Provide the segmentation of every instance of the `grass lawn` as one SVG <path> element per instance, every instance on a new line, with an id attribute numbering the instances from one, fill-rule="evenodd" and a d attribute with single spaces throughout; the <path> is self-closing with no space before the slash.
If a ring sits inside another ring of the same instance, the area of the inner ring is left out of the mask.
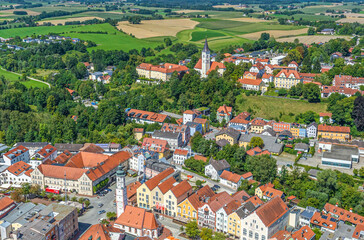
<path id="1" fill-rule="evenodd" d="M 117 49 L 121 50 L 128 51 L 132 49 L 137 49 L 139 50 L 144 47 L 154 47 L 160 44 L 160 43 L 153 41 L 148 41 L 140 39 L 134 38 L 128 35 L 117 30 L 109 24 L 105 23 L 106 24 L 84 25 L 78 25 L 56 26 L 46 26 L 10 29 L 0 30 L 0 36 L 7 38 L 8 37 L 13 37 L 18 36 L 23 37 L 30 36 L 33 34 L 39 35 L 40 34 L 46 34 L 53 33 L 74 38 L 79 38 L 83 40 L 90 40 L 96 43 L 97 47 L 89 48 L 90 51 L 96 49 L 113 50 Z M 85 33 L 81 32 L 96 32 L 98 31 L 106 32 L 109 34 Z"/>
<path id="2" fill-rule="evenodd" d="M 207 30 L 203 31 L 196 31 L 192 32 L 191 36 L 192 36 L 191 42 L 192 41 L 197 41 L 204 40 L 206 38 L 212 38 L 216 37 L 227 36 L 224 33 L 216 31 L 210 30 Z"/>
<path id="3" fill-rule="evenodd" d="M 294 122 L 295 116 L 301 113 L 311 110 L 318 113 L 321 112 L 325 112 L 327 108 L 327 103 L 308 103 L 307 101 L 278 98 L 273 98 L 262 96 L 250 96 L 248 97 L 244 94 L 237 97 L 237 103 L 238 109 L 235 110 L 238 112 L 247 111 L 249 108 L 253 110 L 253 115 L 256 117 L 261 117 L 267 119 L 277 119 L 281 121 Z"/>
<path id="4" fill-rule="evenodd" d="M 7 80 L 11 82 L 19 81 L 20 76 L 10 72 L 8 72 L 0 68 L 0 77 L 2 74 L 5 78 Z M 48 87 L 46 84 L 39 82 L 31 80 L 26 80 L 28 81 L 23 81 L 19 82 L 21 83 L 27 87 L 27 88 L 34 87 L 44 88 Z"/>

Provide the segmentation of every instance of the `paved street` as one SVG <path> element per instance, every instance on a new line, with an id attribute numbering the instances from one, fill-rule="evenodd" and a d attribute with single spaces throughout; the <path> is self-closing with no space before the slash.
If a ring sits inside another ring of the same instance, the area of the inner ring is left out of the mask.
<path id="1" fill-rule="evenodd" d="M 178 236 L 181 232 L 180 227 L 181 229 L 181 225 L 177 224 L 172 221 L 173 220 L 168 218 L 162 217 L 160 217 L 159 220 L 161 223 L 163 225 L 170 230 L 175 238 L 182 239 L 182 240 L 187 239 L 180 236 Z"/>

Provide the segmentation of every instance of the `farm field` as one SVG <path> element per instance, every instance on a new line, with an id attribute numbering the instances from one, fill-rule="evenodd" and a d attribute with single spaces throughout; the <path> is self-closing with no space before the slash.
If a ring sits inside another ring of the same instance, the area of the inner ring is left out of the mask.
<path id="1" fill-rule="evenodd" d="M 103 20 L 103 18 L 97 17 L 74 17 L 72 18 L 59 19 L 45 20 L 37 22 L 40 24 L 46 23 L 50 23 L 49 22 L 55 25 L 61 24 L 63 25 L 67 22 L 76 21 L 80 21 L 80 22 L 88 20 L 96 19 Z"/>
<path id="2" fill-rule="evenodd" d="M 299 36 L 287 37 L 276 39 L 279 42 L 291 42 L 297 39 L 302 43 L 309 44 L 313 43 L 317 43 L 321 42 L 324 43 L 330 41 L 331 39 L 342 38 L 348 40 L 351 38 L 348 36 L 341 36 L 323 35 L 314 35 L 312 36 Z"/>
<path id="3" fill-rule="evenodd" d="M 239 36 L 241 37 L 253 40 L 258 40 L 261 36 L 262 33 L 268 33 L 272 36 L 277 39 L 281 37 L 290 36 L 294 35 L 295 36 L 303 34 L 307 34 L 308 28 L 302 28 L 304 29 L 292 30 L 273 30 L 263 31 L 245 34 Z"/>
<path id="4" fill-rule="evenodd" d="M 176 36 L 177 33 L 183 30 L 189 29 L 193 29 L 198 23 L 198 22 L 188 19 L 168 19 L 164 20 L 155 20 L 143 21 L 139 24 L 131 24 L 128 22 L 120 22 L 117 28 L 128 34 L 132 34 L 138 38 L 147 38 L 161 36 Z"/>
<path id="5" fill-rule="evenodd" d="M 83 40 L 89 40 L 94 42 L 98 45 L 88 50 L 100 49 L 109 50 L 121 49 L 125 51 L 128 51 L 132 49 L 140 49 L 144 47 L 155 47 L 161 43 L 134 38 L 124 33 L 118 31 L 113 27 L 106 23 L 104 24 L 86 25 L 82 26 L 78 25 L 49 26 L 44 26 L 24 28 L 20 29 L 21 28 L 0 30 L 0 36 L 7 38 L 17 36 L 23 37 L 30 36 L 33 34 L 37 35 L 42 34 L 44 35 L 52 32 L 60 35 L 67 36 L 74 38 L 79 38 Z M 108 33 L 104 34 L 95 33 L 99 31 Z M 84 33 L 89 32 L 91 33 Z"/>
<path id="6" fill-rule="evenodd" d="M 19 81 L 19 75 L 9 72 L 0 68 L 0 77 L 1 75 L 5 77 L 5 79 L 12 82 Z M 21 81 L 19 82 L 27 87 L 27 88 L 34 87 L 44 88 L 48 86 L 47 85 L 43 83 L 32 80 L 28 80 L 26 81 Z"/>
<path id="7" fill-rule="evenodd" d="M 41 12 L 34 11 L 29 9 L 9 9 L 7 10 L 1 10 L 0 12 L 1 16 L 11 16 L 15 15 L 12 13 L 15 11 L 24 11 L 28 13 L 28 15 L 39 15 Z"/>
<path id="8" fill-rule="evenodd" d="M 295 116 L 306 111 L 323 112 L 327 110 L 327 103 L 309 103 L 306 101 L 300 100 L 296 100 L 280 98 L 274 98 L 263 96 L 250 96 L 248 97 L 244 94 L 238 96 L 236 101 L 238 109 L 235 110 L 238 112 L 246 111 L 249 109 L 253 109 L 253 115 L 261 117 L 267 119 L 275 119 L 277 118 L 281 121 L 294 122 Z"/>
<path id="9" fill-rule="evenodd" d="M 292 17 L 296 20 L 298 20 L 302 18 L 302 20 L 315 21 L 327 21 L 331 20 L 334 21 L 338 19 L 339 18 L 334 18 L 330 16 L 324 15 L 306 14 L 295 14 L 291 16 L 279 14 L 272 14 L 271 16 L 278 18 L 291 19 Z"/>

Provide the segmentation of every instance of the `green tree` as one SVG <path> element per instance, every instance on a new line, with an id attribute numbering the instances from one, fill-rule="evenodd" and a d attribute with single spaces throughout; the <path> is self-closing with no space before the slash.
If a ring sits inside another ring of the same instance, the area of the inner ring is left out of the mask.
<path id="1" fill-rule="evenodd" d="M 54 96 L 52 95 L 50 95 L 47 100 L 47 110 L 52 113 L 56 110 L 56 101 Z"/>
<path id="2" fill-rule="evenodd" d="M 262 148 L 264 146 L 264 142 L 262 138 L 258 137 L 252 137 L 250 141 L 250 146 L 251 148 L 258 147 Z"/>
<path id="3" fill-rule="evenodd" d="M 172 40 L 169 38 L 164 38 L 164 42 L 167 47 L 172 45 Z"/>
<path id="4" fill-rule="evenodd" d="M 204 240 L 211 240 L 212 238 L 212 233 L 213 233 L 211 229 L 207 228 L 202 228 L 200 234 L 201 239 Z"/>
<path id="5" fill-rule="evenodd" d="M 308 30 L 308 33 L 306 34 L 311 35 L 315 35 L 315 33 L 316 33 L 314 28 L 312 27 L 311 26 Z"/>
<path id="6" fill-rule="evenodd" d="M 252 172 L 252 173 L 256 179 L 257 180 L 263 183 L 265 183 L 270 182 L 274 180 L 277 174 L 277 166 L 276 159 L 273 158 L 268 155 L 260 155 L 262 156 L 258 156 L 248 157 L 246 161 L 245 168 L 248 171 Z"/>
<path id="7" fill-rule="evenodd" d="M 193 239 L 198 237 L 200 233 L 200 231 L 198 227 L 198 225 L 196 221 L 192 221 L 188 222 L 185 226 L 185 230 L 186 234 L 189 238 L 193 238 Z"/>
<path id="8" fill-rule="evenodd" d="M 308 101 L 308 102 L 312 103 L 316 103 L 321 101 L 321 93 L 320 89 L 318 85 L 313 83 L 307 83 L 309 84 L 305 84 L 303 90 L 303 95 Z"/>
<path id="9" fill-rule="evenodd" d="M 117 215 L 116 214 L 115 212 L 107 212 L 106 217 L 111 221 L 115 220 Z"/>
<path id="10" fill-rule="evenodd" d="M 364 176 L 364 167 L 361 167 L 359 170 L 358 175 L 359 173 L 359 176 L 363 178 Z"/>
<path id="11" fill-rule="evenodd" d="M 314 228 L 312 229 L 315 234 L 315 239 L 318 240 L 320 239 L 322 235 L 322 231 L 321 230 L 317 228 Z"/>

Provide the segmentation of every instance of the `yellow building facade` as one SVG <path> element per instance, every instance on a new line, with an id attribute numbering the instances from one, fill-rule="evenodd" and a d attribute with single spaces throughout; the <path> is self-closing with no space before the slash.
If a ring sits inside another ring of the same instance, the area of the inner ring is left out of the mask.
<path id="1" fill-rule="evenodd" d="M 143 183 L 137 190 L 137 203 L 138 207 L 146 209 L 151 209 L 152 205 L 151 198 L 152 200 L 152 196 L 151 192 L 145 183 Z"/>
<path id="2" fill-rule="evenodd" d="M 321 138 L 330 139 L 332 139 L 342 141 L 347 141 L 351 139 L 350 133 L 331 132 L 323 131 L 318 131 L 318 136 L 321 136 Z"/>
<path id="3" fill-rule="evenodd" d="M 264 193 L 260 187 L 257 187 L 255 190 L 255 195 L 261 199 L 263 198 L 263 193 Z"/>
<path id="4" fill-rule="evenodd" d="M 187 221 L 190 221 L 197 220 L 198 209 L 195 209 L 193 205 L 191 203 L 188 198 L 179 203 L 177 207 L 177 216 L 182 218 Z"/>
<path id="5" fill-rule="evenodd" d="M 292 127 L 291 126 L 290 131 L 295 138 L 298 138 L 299 136 L 299 130 L 301 129 Z"/>
<path id="6" fill-rule="evenodd" d="M 228 216 L 228 226 L 227 231 L 228 229 L 228 234 L 235 237 L 240 239 L 241 233 L 241 220 L 237 213 L 235 212 L 234 212 L 229 215 Z"/>

